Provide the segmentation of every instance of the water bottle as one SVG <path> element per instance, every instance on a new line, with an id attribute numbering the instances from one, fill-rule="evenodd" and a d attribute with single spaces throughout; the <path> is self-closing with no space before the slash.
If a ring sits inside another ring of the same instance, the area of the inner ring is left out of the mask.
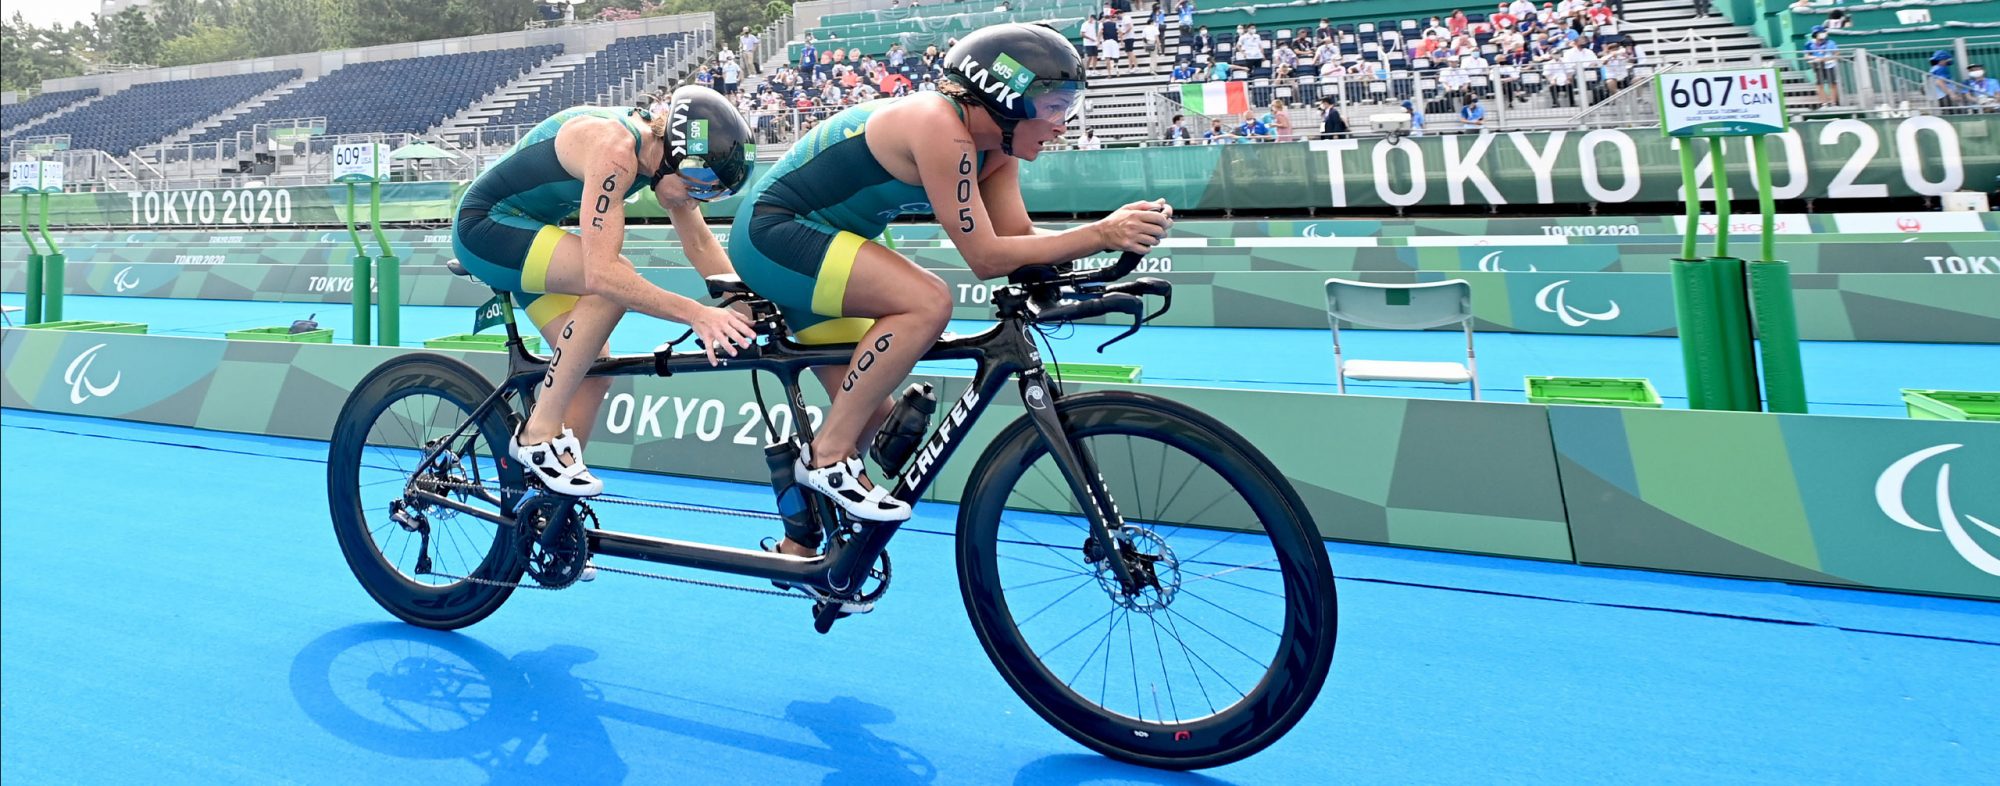
<path id="1" fill-rule="evenodd" d="M 770 472 L 778 510 L 788 537 L 796 543 L 817 548 L 822 539 L 822 531 L 815 519 L 804 489 L 797 487 L 794 470 L 799 454 L 799 447 L 789 439 L 765 447 L 766 461 Z"/>
<path id="2" fill-rule="evenodd" d="M 878 432 L 873 442 L 871 456 L 885 472 L 898 475 L 921 441 L 929 425 L 930 418 L 936 410 L 937 400 L 932 386 L 927 383 L 914 383 L 907 388 Z"/>

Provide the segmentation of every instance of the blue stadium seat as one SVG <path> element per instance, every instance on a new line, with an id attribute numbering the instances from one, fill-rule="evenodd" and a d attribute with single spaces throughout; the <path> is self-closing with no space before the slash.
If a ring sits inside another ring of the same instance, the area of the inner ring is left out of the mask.
<path id="1" fill-rule="evenodd" d="M 99 94 L 97 87 L 78 90 L 46 92 L 19 103 L 0 106 L 0 131 L 11 131 L 17 126 L 73 103 Z"/>
<path id="2" fill-rule="evenodd" d="M 352 64 L 328 73 L 289 94 L 189 140 L 198 143 L 222 140 L 271 120 L 313 117 L 327 117 L 326 134 L 383 133 L 421 133 L 562 52 L 560 44 L 512 49 L 461 53 Z M 207 158 L 214 155 L 214 148 L 196 153 Z"/>
<path id="3" fill-rule="evenodd" d="M 53 119 L 34 128 L 35 134 L 69 134 L 72 149 L 99 149 L 117 157 L 129 153 L 132 149 L 153 143 L 254 96 L 300 76 L 298 68 L 279 71 L 137 84 L 68 114 Z"/>
<path id="4" fill-rule="evenodd" d="M 633 74 L 647 63 L 687 38 L 687 33 L 676 33 L 618 39 L 559 77 L 529 98 L 488 120 L 487 128 L 536 123 L 564 108 L 594 102 L 599 95 Z"/>

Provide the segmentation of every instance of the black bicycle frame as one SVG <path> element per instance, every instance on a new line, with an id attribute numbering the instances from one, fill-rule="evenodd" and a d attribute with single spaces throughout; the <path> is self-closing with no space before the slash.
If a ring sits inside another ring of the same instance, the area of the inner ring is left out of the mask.
<path id="1" fill-rule="evenodd" d="M 976 335 L 941 339 L 922 360 L 974 360 L 978 367 L 968 391 L 952 404 L 922 448 L 914 453 L 892 496 L 914 505 L 1010 376 L 1019 375 L 1022 401 L 1078 499 L 1092 501 L 1083 507 L 1093 538 L 1108 545 L 1122 524 L 1102 485 L 1093 457 L 1072 447 L 1054 409 L 1061 392 L 1048 377 L 1030 334 L 1032 323 L 1023 301 L 1003 305 L 1000 323 Z M 848 520 L 845 531 L 828 540 L 824 554 L 810 558 L 597 529 L 587 531 L 591 553 L 764 579 L 802 583 L 839 594 L 856 593 L 900 524 Z M 802 440 L 811 441 L 810 427 L 798 384 L 801 371 L 817 366 L 850 364 L 857 345 L 800 345 L 781 332 L 730 357 L 718 352 L 718 365 L 711 366 L 704 352 L 674 352 L 671 343 L 648 355 L 617 356 L 595 360 L 587 377 L 657 376 L 730 370 L 769 371 L 781 379 Z M 528 352 L 512 319 L 511 302 L 508 306 L 509 368 L 507 379 L 467 420 L 473 424 L 512 394 L 529 401 L 546 372 L 548 359 Z M 412 490 L 413 497 L 510 527 L 514 521 L 429 490 Z M 1123 560 L 1111 559 L 1114 572 L 1123 586 L 1135 586 Z M 823 502 L 822 516 L 833 514 L 831 503 Z"/>

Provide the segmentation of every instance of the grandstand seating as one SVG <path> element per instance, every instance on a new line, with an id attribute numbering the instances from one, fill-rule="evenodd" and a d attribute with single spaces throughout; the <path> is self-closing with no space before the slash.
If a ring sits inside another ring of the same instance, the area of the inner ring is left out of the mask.
<path id="1" fill-rule="evenodd" d="M 302 75 L 298 68 L 278 71 L 137 84 L 80 109 L 35 126 L 35 134 L 70 134 L 72 149 L 96 149 L 121 157 L 135 148 L 161 140 L 171 134 Z"/>
<path id="2" fill-rule="evenodd" d="M 535 123 L 564 108 L 592 102 L 607 89 L 616 85 L 655 58 L 688 38 L 686 33 L 666 34 L 618 39 L 548 85 L 538 93 L 487 121 L 488 127 Z"/>
<path id="3" fill-rule="evenodd" d="M 73 103 L 99 94 L 97 87 L 78 90 L 46 92 L 19 103 L 0 106 L 0 131 L 11 131 L 21 125 Z"/>
<path id="4" fill-rule="evenodd" d="M 221 140 L 252 129 L 257 123 L 286 118 L 327 117 L 327 135 L 362 133 L 422 133 L 482 97 L 562 52 L 560 44 L 533 47 L 461 53 L 352 64 L 331 72 L 278 99 L 190 139 L 194 144 Z M 197 157 L 214 157 L 214 147 L 197 148 Z"/>

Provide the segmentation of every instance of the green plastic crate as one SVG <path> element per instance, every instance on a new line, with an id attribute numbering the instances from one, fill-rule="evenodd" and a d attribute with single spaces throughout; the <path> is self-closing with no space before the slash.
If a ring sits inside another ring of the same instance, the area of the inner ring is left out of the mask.
<path id="1" fill-rule="evenodd" d="M 32 329 L 59 330 L 77 332 L 93 332 L 135 334 L 147 334 L 149 325 L 139 323 L 85 320 L 68 320 L 59 322 L 44 322 L 26 326 Z"/>
<path id="2" fill-rule="evenodd" d="M 1647 378 L 1593 378 L 1529 376 L 1525 378 L 1530 403 L 1658 408 L 1662 407 L 1662 400 Z"/>
<path id="3" fill-rule="evenodd" d="M 506 335 L 455 334 L 426 340 L 424 344 L 425 348 L 480 351 L 505 351 Z M 541 340 L 533 336 L 523 336 L 523 341 L 529 352 L 541 352 Z"/>
<path id="4" fill-rule="evenodd" d="M 1050 374 L 1066 381 L 1129 384 L 1138 384 L 1141 378 L 1141 366 L 1112 364 L 1064 363 L 1049 365 Z"/>
<path id="5" fill-rule="evenodd" d="M 333 329 L 325 328 L 297 333 L 292 333 L 290 327 L 265 327 L 226 332 L 225 337 L 230 340 L 241 340 L 298 343 L 319 343 L 330 344 L 333 340 Z"/>
<path id="6" fill-rule="evenodd" d="M 1982 392 L 1903 389 L 1902 394 L 1910 418 L 1916 419 L 2000 422 L 2000 392 Z"/>

